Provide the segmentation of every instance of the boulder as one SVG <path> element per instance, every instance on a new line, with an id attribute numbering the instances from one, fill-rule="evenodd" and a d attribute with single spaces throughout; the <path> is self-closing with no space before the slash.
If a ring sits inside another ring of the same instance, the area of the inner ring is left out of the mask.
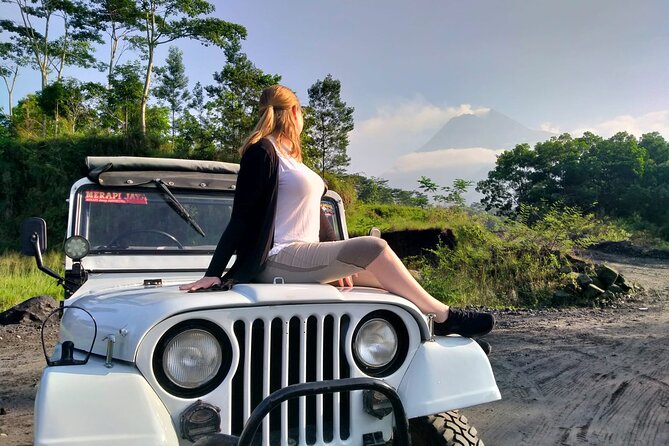
<path id="1" fill-rule="evenodd" d="M 607 287 L 615 283 L 618 276 L 618 272 L 614 269 L 605 264 L 597 267 L 596 270 L 598 278 L 602 281 L 605 286 Z"/>
<path id="2" fill-rule="evenodd" d="M 576 281 L 579 286 L 583 289 L 586 289 L 589 285 L 593 283 L 593 279 L 585 273 L 581 273 L 576 277 Z"/>
<path id="3" fill-rule="evenodd" d="M 577 256 L 573 254 L 566 254 L 565 257 L 571 265 L 573 270 L 583 273 L 589 270 L 592 266 L 592 262 L 584 258 Z"/>
<path id="4" fill-rule="evenodd" d="M 25 323 L 41 324 L 52 311 L 58 308 L 59 304 L 53 297 L 44 295 L 33 297 L 16 305 L 0 314 L 0 325 L 18 324 Z"/>
<path id="5" fill-rule="evenodd" d="M 613 284 L 608 287 L 607 291 L 612 293 L 615 294 L 620 294 L 624 293 L 623 289 L 619 286 L 615 284 Z"/>
<path id="6" fill-rule="evenodd" d="M 606 292 L 602 289 L 593 284 L 591 284 L 583 291 L 583 296 L 589 299 L 592 299 L 605 293 Z"/>
<path id="7" fill-rule="evenodd" d="M 633 286 L 629 285 L 625 282 L 621 282 L 623 283 L 617 283 L 616 285 L 621 288 L 624 293 L 628 293 L 634 290 Z"/>

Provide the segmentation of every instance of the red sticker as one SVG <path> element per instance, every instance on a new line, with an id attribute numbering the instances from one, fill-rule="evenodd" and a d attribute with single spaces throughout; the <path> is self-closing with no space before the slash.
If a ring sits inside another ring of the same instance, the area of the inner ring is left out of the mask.
<path id="1" fill-rule="evenodd" d="M 102 203 L 127 204 L 137 204 L 146 205 L 149 203 L 146 195 L 142 193 L 122 192 L 115 192 L 93 191 L 90 190 L 85 192 L 84 200 L 87 202 Z"/>

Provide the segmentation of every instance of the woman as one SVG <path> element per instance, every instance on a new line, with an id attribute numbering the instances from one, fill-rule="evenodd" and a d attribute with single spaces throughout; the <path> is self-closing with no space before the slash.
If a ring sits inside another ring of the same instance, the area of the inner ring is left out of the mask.
<path id="1" fill-rule="evenodd" d="M 353 276 L 357 285 L 381 288 L 412 301 L 424 314 L 435 313 L 434 330 L 437 335 L 458 334 L 471 337 L 484 335 L 493 328 L 494 320 L 491 314 L 464 311 L 451 308 L 429 295 L 411 275 L 384 240 L 373 237 L 361 237 L 340 241 L 328 241 L 326 226 L 320 207 L 320 200 L 325 189 L 322 179 L 302 163 L 300 136 L 303 126 L 302 111 L 296 95 L 288 88 L 277 85 L 263 90 L 260 99 L 260 120 L 240 150 L 241 158 L 231 221 L 222 235 L 205 276 L 198 281 L 180 286 L 181 290 L 193 291 L 214 287 L 228 289 L 235 283 L 255 281 L 271 283 L 275 277 L 282 277 L 286 282 L 301 283 L 326 283 L 338 281 L 341 286 L 353 286 Z M 223 275 L 227 263 L 236 251 L 237 257 L 231 268 Z"/>

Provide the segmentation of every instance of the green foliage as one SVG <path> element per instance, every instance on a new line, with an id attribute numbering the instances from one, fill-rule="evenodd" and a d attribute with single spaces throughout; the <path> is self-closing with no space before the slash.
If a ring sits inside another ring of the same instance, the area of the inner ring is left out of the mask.
<path id="1" fill-rule="evenodd" d="M 552 293 L 564 285 L 563 267 L 567 265 L 566 255 L 575 249 L 605 240 L 623 240 L 628 238 L 628 233 L 616 225 L 598 220 L 591 214 L 584 214 L 573 208 L 552 207 L 548 212 L 538 213 L 536 209 L 524 208 L 520 222 L 456 206 L 448 208 L 440 207 L 423 208 L 357 203 L 347 209 L 348 232 L 353 236 L 366 235 L 371 227 L 379 227 L 382 232 L 439 228 L 452 230 L 458 243 L 454 250 L 445 245 L 439 246 L 424 256 L 406 260 L 411 268 L 417 270 L 420 282 L 430 294 L 449 304 L 524 307 L 548 306 L 566 304 L 570 302 L 554 302 Z"/>
<path id="2" fill-rule="evenodd" d="M 559 209 L 555 207 L 540 216 L 532 215 L 532 210 L 523 209 L 523 215 L 526 221 L 534 218 L 533 224 L 504 219 L 481 213 L 473 213 L 461 208 L 454 207 L 446 210 L 444 224 L 453 230 L 458 246 L 453 250 L 446 246 L 440 246 L 433 251 L 433 255 L 413 262 L 420 272 L 421 282 L 428 292 L 450 304 L 464 305 L 511 306 L 535 307 L 565 304 L 553 301 L 553 291 L 560 288 L 564 283 L 562 268 L 567 266 L 566 255 L 576 247 L 581 247 L 604 240 L 622 240 L 627 238 L 627 232 L 612 225 L 596 220 L 592 214 L 584 215 L 574 208 Z"/>
<path id="3" fill-rule="evenodd" d="M 0 252 L 19 248 L 19 232 L 22 221 L 27 217 L 42 216 L 49 224 L 48 238 L 51 244 L 57 244 L 63 240 L 67 216 L 67 205 L 66 200 L 72 183 L 85 175 L 84 164 L 86 156 L 109 155 L 123 155 L 146 156 L 159 153 L 156 142 L 146 138 L 98 137 L 65 137 L 57 139 L 18 142 L 14 139 L 6 139 L 0 142 L 0 214 L 4 223 L 0 227 Z"/>
<path id="4" fill-rule="evenodd" d="M 511 224 L 509 233 L 515 234 L 516 239 L 521 240 L 525 243 L 540 245 L 550 251 L 566 252 L 576 248 L 584 248 L 603 241 L 620 241 L 629 239 L 631 234 L 618 226 L 596 218 L 592 213 L 586 214 L 573 207 L 565 207 L 557 203 L 544 208 L 540 208 L 520 204 L 516 226 Z M 527 227 L 533 229 L 528 232 Z"/>
<path id="5" fill-rule="evenodd" d="M 157 85 L 154 89 L 154 94 L 158 99 L 166 102 L 169 106 L 171 115 L 172 140 L 174 145 L 176 130 L 175 122 L 177 113 L 183 110 L 183 104 L 190 99 L 190 93 L 188 90 L 188 78 L 185 74 L 185 67 L 183 61 L 183 52 L 174 46 L 170 46 L 165 66 L 156 68 L 156 81 Z"/>
<path id="6" fill-rule="evenodd" d="M 473 181 L 461 179 L 455 179 L 452 186 L 440 186 L 428 177 L 422 176 L 418 179 L 419 187 L 426 195 L 431 194 L 435 202 L 444 206 L 451 206 L 464 207 L 465 203 L 464 195 L 469 187 L 471 187 L 474 183 Z M 443 193 L 437 194 L 437 190 L 441 190 Z"/>
<path id="7" fill-rule="evenodd" d="M 210 134 L 219 144 L 217 158 L 226 161 L 239 161 L 238 150 L 247 136 L 253 129 L 258 119 L 258 100 L 262 91 L 269 86 L 279 83 L 281 76 L 268 74 L 257 68 L 240 49 L 239 45 L 230 45 L 226 50 L 227 62 L 221 71 L 214 74 L 214 80 L 218 83 L 204 87 L 206 91 L 212 100 L 206 104 L 208 130 L 205 134 Z"/>
<path id="8" fill-rule="evenodd" d="M 63 78 L 63 71 L 66 66 L 78 66 L 84 68 L 97 67 L 97 62 L 94 56 L 94 43 L 101 43 L 100 31 L 96 24 L 96 16 L 86 2 L 67 0 L 37 2 L 24 0 L 18 1 L 3 0 L 3 3 L 14 3 L 17 7 L 22 21 L 0 20 L 0 30 L 8 34 L 10 40 L 14 45 L 14 56 L 18 57 L 20 51 L 30 55 L 30 64 L 41 71 L 42 89 L 47 86 L 50 72 L 56 71 L 58 82 Z M 55 27 L 54 20 L 59 20 L 58 25 L 63 27 L 63 35 L 54 39 L 48 32 Z M 40 28 L 34 27 L 32 23 L 38 23 Z"/>
<path id="9" fill-rule="evenodd" d="M 353 112 L 353 107 L 347 107 L 345 102 L 341 98 L 341 83 L 328 74 L 323 80 L 319 80 L 308 89 L 309 101 L 308 107 L 304 107 L 304 131 L 307 136 L 303 150 L 307 164 L 321 171 L 322 177 L 327 172 L 342 173 L 351 160 L 346 152 L 349 142 L 348 133 L 354 129 Z"/>
<path id="10" fill-rule="evenodd" d="M 155 51 L 159 46 L 184 38 L 200 41 L 203 45 L 214 45 L 222 48 L 226 48 L 238 46 L 240 40 L 246 37 L 246 29 L 242 26 L 211 17 L 200 17 L 204 15 L 210 15 L 215 11 L 215 6 L 204 0 L 148 0 L 137 4 L 137 10 L 143 19 L 137 24 L 141 33 L 132 37 L 131 41 L 137 48 L 141 48 L 146 55 L 147 61 L 143 85 L 143 93 L 140 103 L 140 127 L 143 135 L 146 131 L 146 120 L 145 112 L 149 97 L 149 87 L 153 70 L 153 63 Z"/>
<path id="11" fill-rule="evenodd" d="M 45 126 L 47 117 L 38 104 L 38 96 L 35 94 L 29 94 L 19 101 L 13 112 L 11 119 L 11 127 L 13 132 L 18 138 L 32 140 L 43 137 L 46 132 Z"/>
<path id="12" fill-rule="evenodd" d="M 63 289 L 57 285 L 56 280 L 48 276 L 37 269 L 34 257 L 25 257 L 15 252 L 8 252 L 0 257 L 0 312 L 4 311 L 21 302 L 35 296 L 48 295 L 61 299 L 63 295 Z M 63 274 L 63 254 L 55 252 L 50 252 L 43 256 L 44 263 L 59 274 Z"/>
<path id="13" fill-rule="evenodd" d="M 445 209 L 433 208 L 429 209 L 417 207 L 392 205 L 393 204 L 369 204 L 358 202 L 347 208 L 347 224 L 349 233 L 353 236 L 367 235 L 370 229 L 376 227 L 383 231 L 393 231 L 411 229 L 426 229 L 444 226 Z"/>
<path id="14" fill-rule="evenodd" d="M 503 153 L 498 157 L 495 169 L 488 173 L 488 178 L 478 183 L 477 190 L 485 195 L 482 202 L 486 209 L 510 216 L 516 215 L 522 205 L 544 208 L 558 202 L 567 206 L 615 218 L 624 218 L 638 215 L 649 224 L 662 225 L 669 221 L 669 144 L 657 133 L 648 133 L 637 140 L 634 136 L 621 132 L 607 139 L 586 132 L 581 138 L 573 138 L 567 133 L 536 144 L 533 150 L 523 144 Z"/>

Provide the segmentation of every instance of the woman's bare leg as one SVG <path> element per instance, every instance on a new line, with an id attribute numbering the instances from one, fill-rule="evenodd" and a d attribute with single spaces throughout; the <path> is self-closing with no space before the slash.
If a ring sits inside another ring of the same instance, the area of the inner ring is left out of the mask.
<path id="1" fill-rule="evenodd" d="M 372 261 L 365 270 L 371 273 L 382 288 L 394 294 L 404 297 L 413 303 L 424 313 L 436 313 L 435 322 L 443 322 L 448 318 L 449 307 L 445 304 L 436 299 L 426 292 L 410 273 L 399 258 L 390 247 L 386 247 L 377 258 Z"/>

